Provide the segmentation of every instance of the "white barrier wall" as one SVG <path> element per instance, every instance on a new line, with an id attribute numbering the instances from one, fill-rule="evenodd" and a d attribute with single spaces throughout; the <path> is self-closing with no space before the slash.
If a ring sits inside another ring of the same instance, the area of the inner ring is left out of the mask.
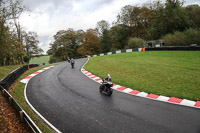
<path id="1" fill-rule="evenodd" d="M 142 48 L 138 48 L 138 51 L 141 52 L 142 50 Z"/>
<path id="2" fill-rule="evenodd" d="M 121 53 L 121 49 L 120 51 L 116 51 L 116 53 Z"/>
<path id="3" fill-rule="evenodd" d="M 113 52 L 108 52 L 107 55 L 111 55 L 112 53 Z"/>
<path id="4" fill-rule="evenodd" d="M 132 52 L 132 49 L 126 49 L 126 52 Z"/>

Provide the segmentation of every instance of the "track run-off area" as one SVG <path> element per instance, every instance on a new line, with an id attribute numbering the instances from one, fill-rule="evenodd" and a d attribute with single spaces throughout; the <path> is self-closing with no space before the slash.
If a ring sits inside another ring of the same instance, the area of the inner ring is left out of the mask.
<path id="1" fill-rule="evenodd" d="M 200 109 L 188 107 L 167 103 L 130 95 L 116 91 L 114 91 L 111 97 L 101 94 L 98 89 L 100 84 L 90 79 L 81 73 L 81 68 L 88 59 L 77 59 L 74 70 L 68 62 L 63 62 L 56 66 L 33 77 L 27 84 L 26 91 L 27 98 L 32 106 L 50 123 L 61 132 L 90 133 L 133 133 L 131 132 L 140 133 L 174 133 L 172 132 L 181 133 L 200 133 Z"/>

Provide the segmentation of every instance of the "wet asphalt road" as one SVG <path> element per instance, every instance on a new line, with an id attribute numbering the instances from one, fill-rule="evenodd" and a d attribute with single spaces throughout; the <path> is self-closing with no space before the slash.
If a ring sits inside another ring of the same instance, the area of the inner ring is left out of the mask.
<path id="1" fill-rule="evenodd" d="M 29 82 L 27 88 L 27 96 L 30 102 L 36 109 L 41 114 L 60 131 L 64 133 L 72 132 L 79 133 L 200 133 L 200 109 L 193 108 L 177 105 L 147 99 L 125 94 L 120 92 L 114 91 L 112 96 L 110 97 L 99 93 L 98 88 L 101 85 L 84 76 L 80 71 L 81 67 L 87 59 L 76 59 L 75 69 L 72 69 L 69 63 L 65 62 L 34 77 Z"/>

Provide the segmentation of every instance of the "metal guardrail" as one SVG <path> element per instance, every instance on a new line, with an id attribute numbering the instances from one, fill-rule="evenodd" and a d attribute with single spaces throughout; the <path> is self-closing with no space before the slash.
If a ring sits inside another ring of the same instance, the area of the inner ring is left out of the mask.
<path id="1" fill-rule="evenodd" d="M 37 64 L 33 64 L 29 65 L 26 65 L 18 68 L 13 71 L 9 74 L 2 80 L 0 82 L 0 90 L 2 90 L 4 96 L 8 98 L 10 103 L 11 104 L 12 104 L 19 113 L 20 114 L 20 118 L 21 122 L 26 122 L 32 130 L 35 133 L 42 133 L 40 129 L 37 126 L 27 114 L 18 103 L 7 90 L 9 89 L 9 88 L 15 81 L 20 76 L 26 71 L 30 68 L 36 67 L 39 65 Z"/>
<path id="2" fill-rule="evenodd" d="M 17 102 L 12 96 L 9 92 L 0 85 L 0 89 L 2 90 L 4 96 L 8 98 L 10 103 L 11 104 L 12 104 L 19 113 L 21 122 L 26 122 L 30 128 L 31 128 L 34 133 L 42 133 L 42 132 L 32 120 L 28 115 Z"/>

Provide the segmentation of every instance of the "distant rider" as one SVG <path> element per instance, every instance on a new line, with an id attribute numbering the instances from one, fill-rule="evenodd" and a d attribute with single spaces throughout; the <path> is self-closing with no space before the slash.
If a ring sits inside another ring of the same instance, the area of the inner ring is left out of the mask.
<path id="1" fill-rule="evenodd" d="M 70 62 L 71 62 L 72 67 L 74 67 L 75 62 L 73 58 L 72 58 Z"/>
<path id="2" fill-rule="evenodd" d="M 68 56 L 67 59 L 68 63 L 70 63 L 70 60 Z"/>

